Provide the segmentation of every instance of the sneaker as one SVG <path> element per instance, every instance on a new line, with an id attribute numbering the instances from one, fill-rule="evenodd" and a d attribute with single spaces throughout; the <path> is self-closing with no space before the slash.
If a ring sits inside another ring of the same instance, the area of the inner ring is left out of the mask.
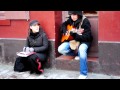
<path id="1" fill-rule="evenodd" d="M 86 79 L 88 77 L 85 75 L 81 75 L 77 78 L 80 79 Z"/>
<path id="2" fill-rule="evenodd" d="M 77 56 L 73 59 L 77 60 L 80 60 L 79 56 Z"/>

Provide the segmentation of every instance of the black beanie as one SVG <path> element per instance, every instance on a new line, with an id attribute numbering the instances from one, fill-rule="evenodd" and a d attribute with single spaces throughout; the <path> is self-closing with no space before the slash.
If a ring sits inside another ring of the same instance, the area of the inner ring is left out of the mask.
<path id="1" fill-rule="evenodd" d="M 73 14 L 77 14 L 81 16 L 83 16 L 82 11 L 68 11 L 69 16 L 70 15 Z"/>

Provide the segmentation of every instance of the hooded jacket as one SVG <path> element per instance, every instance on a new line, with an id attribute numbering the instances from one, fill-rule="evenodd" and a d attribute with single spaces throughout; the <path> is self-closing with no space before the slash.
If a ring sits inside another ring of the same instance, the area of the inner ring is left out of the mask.
<path id="1" fill-rule="evenodd" d="M 82 43 L 83 42 L 92 42 L 93 38 L 92 34 L 91 33 L 91 25 L 88 19 L 86 18 L 82 21 L 83 16 L 82 11 L 69 11 L 68 13 L 69 15 L 74 14 L 78 14 L 79 18 L 75 21 L 74 22 L 71 18 L 71 16 L 69 16 L 67 21 L 66 21 L 61 25 L 61 29 L 60 29 L 62 34 L 63 32 L 65 34 L 67 30 L 67 25 L 71 25 L 77 28 L 78 30 L 81 25 L 81 29 L 82 27 L 84 30 L 85 31 L 81 34 L 83 35 L 79 35 L 76 33 L 70 33 L 72 37 L 73 35 L 74 40 L 79 41 Z M 82 25 L 79 24 L 82 22 Z"/>

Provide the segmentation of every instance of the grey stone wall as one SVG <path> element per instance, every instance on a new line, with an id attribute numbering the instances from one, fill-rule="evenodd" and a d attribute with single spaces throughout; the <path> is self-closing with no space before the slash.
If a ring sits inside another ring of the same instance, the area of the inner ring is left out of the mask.
<path id="1" fill-rule="evenodd" d="M 14 64 L 15 61 L 17 56 L 16 53 L 17 52 L 21 51 L 23 48 L 25 44 L 25 39 L 1 39 L 0 42 L 0 61 L 1 63 L 5 63 L 8 64 L 9 63 Z M 55 57 L 54 50 L 54 41 L 49 40 L 49 47 L 48 56 L 49 62 L 45 65 L 48 67 L 52 67 L 52 61 L 53 61 Z"/>

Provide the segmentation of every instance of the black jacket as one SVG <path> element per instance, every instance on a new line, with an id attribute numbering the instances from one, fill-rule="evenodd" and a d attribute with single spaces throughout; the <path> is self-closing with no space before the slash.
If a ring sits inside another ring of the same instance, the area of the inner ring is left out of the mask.
<path id="1" fill-rule="evenodd" d="M 39 31 L 40 32 L 33 34 L 35 33 L 32 33 L 31 29 L 30 31 L 26 41 L 26 47 L 30 47 L 34 48 L 34 50 L 37 54 L 39 57 L 39 53 L 46 54 L 46 53 L 48 49 L 48 39 L 45 33 L 41 27 Z"/>
<path id="2" fill-rule="evenodd" d="M 83 24 L 82 22 L 81 28 L 84 28 L 84 33 L 83 31 L 82 35 L 78 35 L 77 33 L 71 33 L 71 36 L 73 36 L 75 40 L 82 42 L 80 43 L 85 42 L 92 42 L 93 38 L 92 34 L 91 33 L 91 26 L 89 21 L 86 17 L 83 21 Z M 73 22 L 70 16 L 69 19 L 62 24 L 61 29 L 61 33 L 66 33 L 67 29 L 67 25 L 70 24 L 68 25 L 72 25 L 78 29 L 82 20 L 80 17 L 77 21 Z"/>

